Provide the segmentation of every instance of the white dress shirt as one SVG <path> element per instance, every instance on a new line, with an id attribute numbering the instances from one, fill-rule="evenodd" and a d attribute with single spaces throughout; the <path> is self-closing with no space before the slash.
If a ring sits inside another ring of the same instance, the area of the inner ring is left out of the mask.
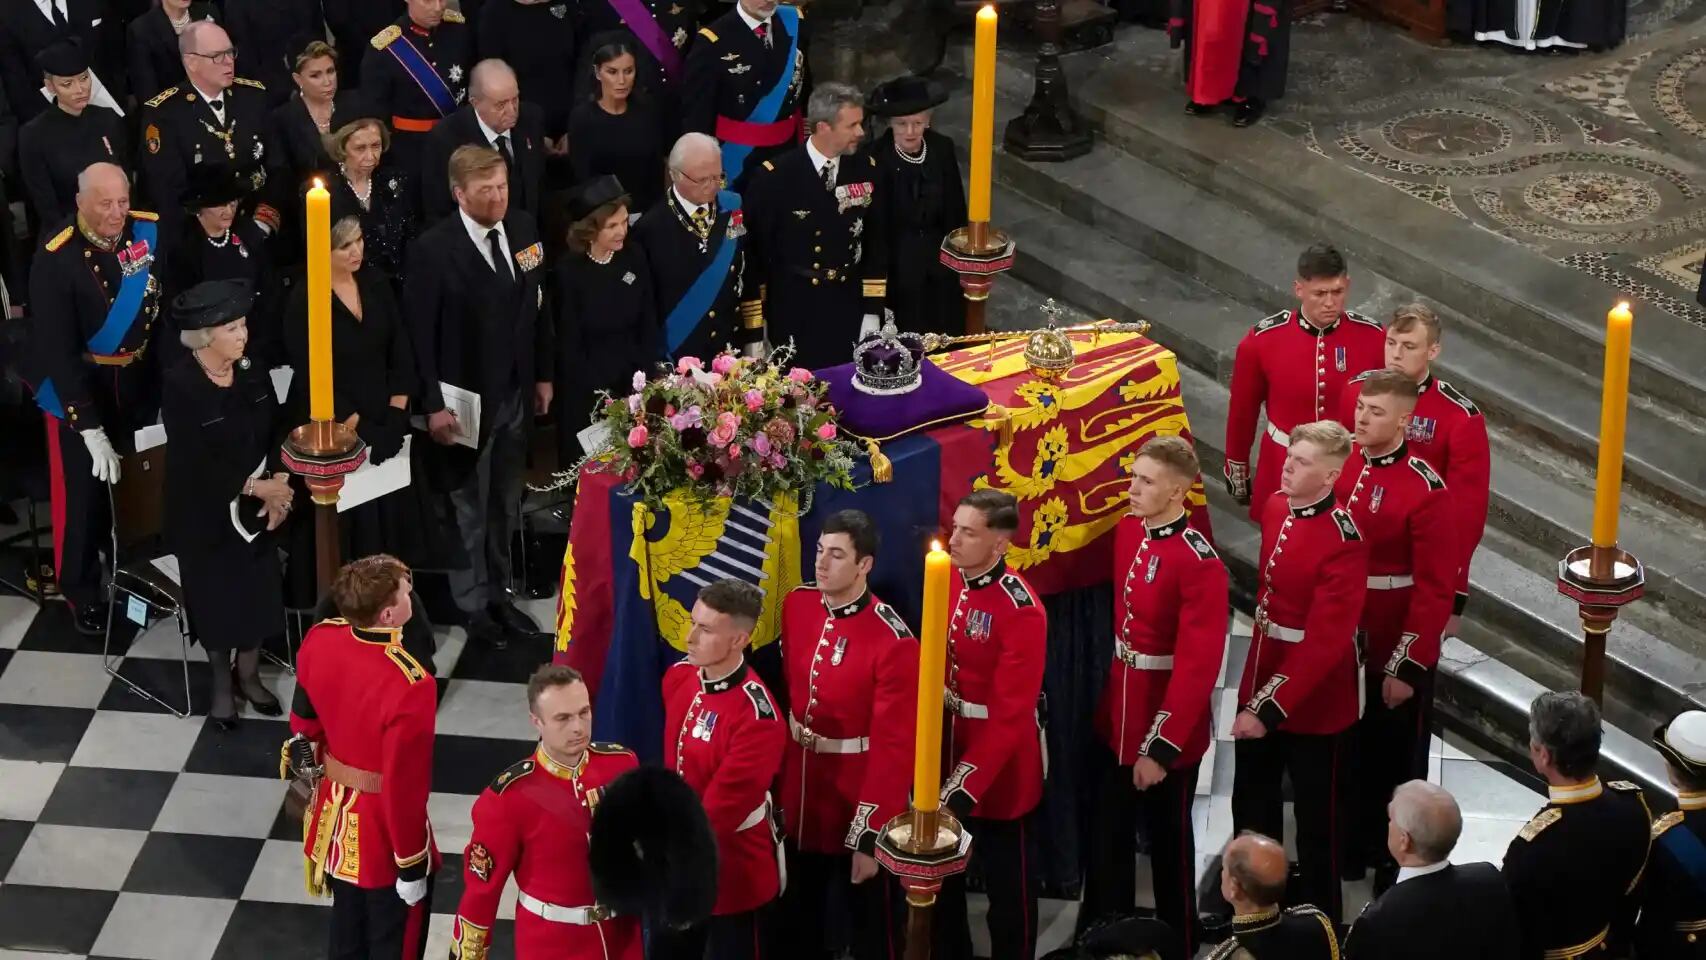
<path id="1" fill-rule="evenodd" d="M 824 177 L 824 166 L 835 162 L 835 158 L 831 158 L 823 154 L 815 147 L 815 143 L 808 137 L 805 144 L 808 155 L 820 180 Z"/>
<path id="2" fill-rule="evenodd" d="M 738 14 L 748 28 L 756 33 L 760 25 L 766 25 L 766 31 L 769 32 L 773 17 L 762 21 L 753 18 L 738 2 L 735 5 Z M 44 2 L 44 0 L 37 0 L 38 4 Z M 772 36 L 772 42 L 774 42 L 774 37 Z"/>
<path id="3" fill-rule="evenodd" d="M 1399 871 L 1393 885 L 1401 883 L 1407 880 L 1436 873 L 1450 865 L 1448 860 L 1421 866 L 1403 866 Z"/>
<path id="4" fill-rule="evenodd" d="M 480 225 L 458 207 L 458 213 L 475 247 L 489 267 L 496 272 L 497 266 L 493 261 L 487 234 L 494 229 L 498 231 L 499 245 L 503 251 L 511 276 L 518 276 L 518 271 L 514 263 L 504 225 L 500 222 L 490 227 Z"/>
<path id="5" fill-rule="evenodd" d="M 513 135 L 513 130 L 500 133 L 487 125 L 476 110 L 475 115 L 478 127 L 485 141 L 485 144 L 493 149 L 498 151 L 497 138 L 501 136 L 508 138 L 507 143 L 512 157 L 514 156 L 515 146 Z"/>
<path id="6" fill-rule="evenodd" d="M 691 202 L 681 195 L 677 189 L 672 184 L 671 191 L 676 202 L 690 219 L 694 216 L 703 205 Z"/>

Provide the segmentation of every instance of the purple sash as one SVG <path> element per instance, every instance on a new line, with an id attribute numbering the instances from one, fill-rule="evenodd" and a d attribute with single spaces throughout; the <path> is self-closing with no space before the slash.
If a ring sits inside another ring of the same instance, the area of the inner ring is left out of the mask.
<path id="1" fill-rule="evenodd" d="M 667 35 L 643 0 L 608 0 L 610 5 L 659 64 L 668 80 L 675 83 L 680 83 L 683 67 L 682 58 L 671 37 Z"/>

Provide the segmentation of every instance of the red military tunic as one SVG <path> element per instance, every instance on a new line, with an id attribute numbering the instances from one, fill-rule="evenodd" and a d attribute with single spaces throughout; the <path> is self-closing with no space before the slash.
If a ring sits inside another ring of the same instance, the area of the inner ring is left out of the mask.
<path id="1" fill-rule="evenodd" d="M 1335 489 L 1368 546 L 1368 590 L 1360 621 L 1365 634 L 1364 668 L 1371 677 L 1383 672 L 1415 687 L 1438 664 L 1441 636 L 1452 609 L 1457 559 L 1449 493 L 1445 483 L 1425 460 L 1411 455 L 1407 442 L 1382 457 L 1369 457 L 1361 447 L 1354 447 Z"/>
<path id="2" fill-rule="evenodd" d="M 752 910 L 777 897 L 780 891 L 780 851 L 773 821 L 770 788 L 780 769 L 787 730 L 768 688 L 744 661 L 730 675 L 716 680 L 705 680 L 691 664 L 682 660 L 666 671 L 663 681 L 665 760 L 699 794 L 717 843 L 719 887 L 714 914 L 721 916 Z"/>
<path id="3" fill-rule="evenodd" d="M 1044 773 L 1039 704 L 1046 658 L 1047 619 L 1036 594 L 1022 576 L 1008 571 L 1003 560 L 984 573 L 967 578 L 957 567 L 951 581 L 957 596 L 949 627 L 945 706 L 948 713 L 947 757 L 952 765 L 940 798 L 948 804 L 958 792 L 973 803 L 973 816 L 1001 820 L 1016 819 L 1030 812 L 1040 800 Z"/>
<path id="4" fill-rule="evenodd" d="M 907 810 L 913 762 L 918 645 L 909 628 L 894 610 L 868 591 L 849 604 L 830 609 L 814 585 L 798 587 L 784 601 L 781 642 L 790 713 L 780 797 L 786 833 L 803 852 L 843 853 L 850 849 L 873 855 L 877 835 L 889 819 Z"/>
<path id="5" fill-rule="evenodd" d="M 1348 728 L 1359 718 L 1362 684 L 1356 646 L 1356 632 L 1366 590 L 1369 550 L 1348 511 L 1338 508 L 1331 492 L 1313 504 L 1293 508 L 1283 493 L 1276 493 L 1267 500 L 1262 516 L 1262 570 L 1252 642 L 1240 685 L 1240 701 L 1270 729 L 1302 734 L 1333 734 Z"/>
<path id="6" fill-rule="evenodd" d="M 1229 606 L 1227 569 L 1205 535 L 1187 526 L 1189 514 L 1183 513 L 1175 520 L 1152 528 L 1136 516 L 1122 518 L 1115 532 L 1114 582 L 1119 586 L 1113 663 L 1094 720 L 1099 737 L 1116 753 L 1120 765 L 1130 765 L 1147 755 L 1166 768 L 1183 769 L 1201 760 L 1210 740 L 1210 700 L 1223 658 Z"/>
<path id="7" fill-rule="evenodd" d="M 1258 415 L 1265 405 L 1268 426 L 1256 457 L 1256 470 L 1251 481 L 1250 517 L 1260 522 L 1269 496 L 1277 490 L 1291 430 L 1304 423 L 1333 418 L 1340 412 L 1335 407 L 1349 379 L 1384 362 L 1384 334 L 1379 323 L 1349 310 L 1324 331 L 1314 326 L 1297 310 L 1287 310 L 1262 319 L 1243 338 L 1236 349 L 1226 435 L 1227 476 L 1237 469 L 1248 470 L 1250 449 L 1257 438 Z"/>
<path id="8" fill-rule="evenodd" d="M 315 741 L 318 758 L 326 768 L 310 806 L 304 844 L 313 888 L 327 875 L 366 889 L 392 887 L 398 879 L 419 880 L 438 867 L 438 856 L 427 815 L 437 700 L 434 680 L 401 645 L 401 630 L 358 628 L 341 619 L 328 619 L 311 628 L 302 642 L 297 661 L 297 697 L 290 719 L 291 730 Z"/>
<path id="9" fill-rule="evenodd" d="M 453 960 L 484 960 L 488 954 L 491 930 L 507 879 L 513 872 L 520 892 L 515 917 L 515 956 L 520 960 L 641 960 L 643 952 L 639 919 L 609 915 L 609 909 L 596 905 L 587 860 L 592 816 L 605 785 L 639 765 L 634 753 L 618 745 L 593 743 L 574 769 L 555 762 L 539 747 L 531 758 L 507 767 L 479 797 L 472 810 L 473 831 L 464 856 L 464 889 L 451 932 Z"/>

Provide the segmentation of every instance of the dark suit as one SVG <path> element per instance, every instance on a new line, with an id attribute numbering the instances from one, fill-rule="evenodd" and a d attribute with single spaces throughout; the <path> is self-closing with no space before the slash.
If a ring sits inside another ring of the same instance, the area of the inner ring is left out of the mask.
<path id="1" fill-rule="evenodd" d="M 1406 879 L 1369 904 L 1346 935 L 1346 957 L 1351 960 L 1416 960 L 1449 957 L 1459 960 L 1507 960 L 1519 954 L 1520 933 L 1510 895 L 1499 870 L 1490 863 L 1480 862 L 1460 866 L 1448 865 L 1438 872 Z"/>
<path id="2" fill-rule="evenodd" d="M 34 60 L 37 53 L 52 42 L 61 33 L 32 0 L 0 0 L 0 87 L 4 88 L 19 122 L 28 122 L 50 103 L 40 95 L 42 75 Z M 89 55 L 91 68 L 117 100 L 122 105 L 126 90 L 122 32 L 116 22 L 111 22 L 100 0 L 64 0 L 67 16 L 66 32 L 78 38 Z"/>
<path id="3" fill-rule="evenodd" d="M 718 208 L 703 239 L 675 198 L 674 190 L 666 188 L 664 196 L 633 227 L 631 237 L 644 253 L 650 266 L 658 320 L 664 324 L 686 293 L 717 255 L 719 241 L 736 245 L 725 280 L 703 315 L 694 319 L 689 333 L 672 335 L 667 328 L 663 330 L 664 348 L 671 360 L 684 356 L 710 357 L 727 345 L 743 346 L 753 338 L 743 329 L 738 308 L 744 265 L 745 226 L 730 229 L 730 210 Z M 668 340 L 680 338 L 671 350 Z"/>
<path id="4" fill-rule="evenodd" d="M 743 304 L 763 298 L 762 307 L 773 347 L 794 339 L 797 365 L 814 368 L 849 362 L 864 314 L 882 316 L 886 295 L 886 199 L 877 189 L 879 173 L 873 158 L 862 152 L 837 160 L 836 194 L 827 189 L 804 145 L 761 165 L 746 193 L 747 224 L 750 232 Z"/>
<path id="5" fill-rule="evenodd" d="M 163 8 L 157 5 L 129 23 L 126 45 L 129 91 L 140 101 L 148 101 L 165 89 L 185 83 L 186 76 L 179 48 L 179 38 Z M 187 10 L 190 19 L 220 22 L 217 11 L 212 3 L 195 2 Z"/>
<path id="6" fill-rule="evenodd" d="M 682 129 L 710 134 L 722 142 L 742 142 L 729 122 L 746 122 L 767 91 L 775 86 L 787 66 L 791 41 L 778 16 L 771 16 L 768 27 L 771 41 L 768 47 L 745 22 L 734 5 L 728 11 L 701 29 L 689 48 L 682 91 Z M 793 118 L 796 126 L 792 134 L 774 144 L 755 146 L 741 170 L 724 169 L 728 188 L 744 193 L 745 181 L 763 161 L 784 153 L 798 143 L 801 136 L 798 119 L 809 96 L 811 86 L 806 54 L 809 33 L 803 13 L 799 21 L 800 35 L 792 82 L 776 115 L 778 122 Z"/>
<path id="7" fill-rule="evenodd" d="M 139 158 L 142 189 L 161 213 L 162 234 L 177 237 L 184 215 L 181 196 L 190 168 L 199 162 L 224 163 L 236 169 L 249 182 L 250 192 L 240 208 L 240 215 L 253 218 L 276 230 L 279 224 L 281 203 L 266 170 L 266 133 L 270 116 L 262 84 L 239 76 L 222 95 L 225 123 L 221 126 L 206 101 L 192 84 L 169 88 L 147 102 L 142 113 L 142 147 Z"/>
<path id="8" fill-rule="evenodd" d="M 276 106 L 284 103 L 296 89 L 292 80 L 297 51 L 289 48 L 298 38 L 306 36 L 321 37 L 325 36 L 325 25 L 318 0 L 224 0 L 224 24 L 239 52 L 238 71 L 267 85 L 269 103 Z"/>
<path id="9" fill-rule="evenodd" d="M 420 177 L 422 210 L 430 222 L 451 214 L 456 208 L 448 176 L 449 157 L 461 145 L 493 146 L 486 139 L 472 104 L 465 104 L 441 122 L 427 135 Z M 531 103 L 522 103 L 516 124 L 508 133 L 513 164 L 510 169 L 510 207 L 527 211 L 537 222 L 541 211 L 545 158 L 543 148 L 543 121 L 541 111 Z"/>
<path id="10" fill-rule="evenodd" d="M 450 215 L 420 235 L 411 251 L 403 310 L 410 323 L 420 381 L 419 411 L 428 415 L 444 409 L 441 380 L 481 395 L 481 418 L 477 449 L 428 443 L 428 465 L 437 489 L 448 492 L 467 565 L 450 573 L 453 600 L 464 614 L 479 615 L 502 600 L 511 574 L 508 553 L 521 486 L 534 383 L 552 379 L 550 328 L 540 308 L 545 273 L 543 251 L 533 219 L 523 211 L 512 210 L 502 224 L 509 243 L 508 270 L 494 270 L 470 235 L 460 214 Z"/>

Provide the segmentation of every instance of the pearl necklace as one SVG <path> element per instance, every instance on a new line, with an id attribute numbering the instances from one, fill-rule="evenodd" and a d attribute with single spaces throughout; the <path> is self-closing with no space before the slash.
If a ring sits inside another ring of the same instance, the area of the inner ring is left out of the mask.
<path id="1" fill-rule="evenodd" d="M 611 251 L 605 254 L 602 259 L 597 256 L 590 247 L 587 251 L 587 256 L 595 263 L 601 265 L 608 265 L 611 261 L 615 251 Z"/>
<path id="2" fill-rule="evenodd" d="M 370 175 L 365 190 L 358 189 L 353 181 L 349 177 L 344 166 L 340 163 L 340 170 L 362 209 L 367 211 L 370 207 L 370 200 L 373 188 L 373 182 Z"/>
<path id="3" fill-rule="evenodd" d="M 186 7 L 184 14 L 181 18 L 173 18 L 168 15 L 168 18 L 173 28 L 175 33 L 180 34 L 189 24 L 192 18 L 189 9 Z"/>
<path id="4" fill-rule="evenodd" d="M 928 145 L 927 141 L 921 141 L 921 148 L 919 152 L 916 156 L 905 153 L 896 142 L 894 149 L 897 155 L 903 160 L 911 164 L 920 165 L 924 163 L 927 157 L 928 149 Z"/>
<path id="5" fill-rule="evenodd" d="M 210 235 L 207 239 L 210 244 L 216 248 L 225 248 L 230 242 L 231 236 L 231 232 L 228 228 L 217 240 Z"/>
<path id="6" fill-rule="evenodd" d="M 223 371 L 216 372 L 201 358 L 201 350 L 192 352 L 197 362 L 208 376 L 216 382 L 231 378 L 235 364 L 227 365 Z"/>

